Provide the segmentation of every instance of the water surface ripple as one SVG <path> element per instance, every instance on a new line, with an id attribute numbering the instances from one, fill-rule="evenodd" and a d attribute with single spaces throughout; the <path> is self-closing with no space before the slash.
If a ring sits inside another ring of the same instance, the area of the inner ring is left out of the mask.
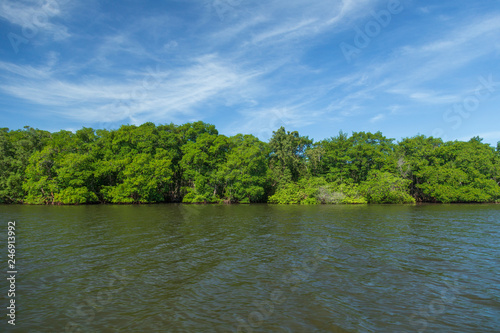
<path id="1" fill-rule="evenodd" d="M 8 220 L 17 220 L 17 326 L 7 327 L 5 318 L 1 321 L 2 332 L 489 332 L 500 332 L 500 205 L 337 206 L 209 205 L 169 205 L 112 206 L 0 206 L 1 236 L 4 247 Z M 1 283 L 1 294 L 7 295 L 7 283 Z"/>

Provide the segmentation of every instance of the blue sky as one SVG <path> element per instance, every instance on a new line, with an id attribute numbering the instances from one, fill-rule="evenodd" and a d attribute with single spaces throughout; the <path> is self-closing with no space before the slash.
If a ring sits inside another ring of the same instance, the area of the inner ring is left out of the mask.
<path id="1" fill-rule="evenodd" d="M 180 124 L 200 120 L 215 124 L 221 134 L 251 133 L 266 141 L 280 125 L 318 140 L 337 135 L 339 131 L 381 131 L 388 137 L 399 139 L 420 134 L 437 136 L 449 140 L 466 140 L 477 135 L 495 146 L 500 137 L 500 0 L 473 1 L 351 0 L 338 1 L 282 0 L 259 1 L 227 0 L 141 1 L 51 0 L 0 0 L 0 127 L 21 128 L 26 125 L 51 131 L 79 129 L 85 127 L 114 129 L 123 124 L 141 124 L 145 122 Z"/>

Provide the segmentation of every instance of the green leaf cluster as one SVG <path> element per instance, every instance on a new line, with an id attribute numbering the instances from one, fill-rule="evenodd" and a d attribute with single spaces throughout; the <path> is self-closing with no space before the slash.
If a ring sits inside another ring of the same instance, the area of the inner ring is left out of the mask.
<path id="1" fill-rule="evenodd" d="M 500 144 L 493 148 L 477 137 L 465 142 L 460 141 L 444 142 L 440 139 L 420 135 L 396 141 L 379 133 L 355 132 L 350 135 L 341 132 L 336 136 L 316 142 L 294 131 L 287 131 L 282 127 L 275 131 L 268 144 L 253 136 L 241 134 L 230 137 L 218 133 L 215 126 L 201 122 L 159 125 L 148 123 L 139 126 L 125 125 L 115 130 L 98 130 L 83 128 L 75 132 L 61 131 L 53 133 L 27 127 L 22 130 L 0 129 L 0 203 L 65 204 L 113 203 L 118 204 L 172 202 L 199 203 L 243 203 L 266 202 L 280 204 L 339 204 L 439 202 L 443 203 L 466 202 L 500 202 Z"/>

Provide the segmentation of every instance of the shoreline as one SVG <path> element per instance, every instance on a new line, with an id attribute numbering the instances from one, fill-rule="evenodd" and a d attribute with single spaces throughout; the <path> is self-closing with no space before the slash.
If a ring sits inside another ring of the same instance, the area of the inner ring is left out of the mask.
<path id="1" fill-rule="evenodd" d="M 0 206 L 130 206 L 153 205 L 193 205 L 197 206 L 214 205 L 224 206 L 241 205 L 260 205 L 283 206 L 375 206 L 373 205 L 382 206 L 402 205 L 409 206 L 434 205 L 479 205 L 500 204 L 500 202 L 453 202 L 449 203 L 433 202 L 400 203 L 350 203 L 328 204 L 319 203 L 317 204 L 302 204 L 298 203 L 286 204 L 264 202 L 244 203 L 228 203 L 224 202 L 220 203 L 213 203 L 209 202 L 201 203 L 171 202 L 154 202 L 150 203 L 94 203 L 74 204 L 52 203 L 41 204 L 19 203 L 0 203 Z"/>

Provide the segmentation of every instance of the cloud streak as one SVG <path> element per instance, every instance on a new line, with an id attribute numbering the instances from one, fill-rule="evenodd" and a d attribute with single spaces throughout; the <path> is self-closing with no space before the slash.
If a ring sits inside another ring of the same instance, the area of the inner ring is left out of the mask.
<path id="1" fill-rule="evenodd" d="M 0 3 L 0 17 L 12 24 L 21 27 L 21 32 L 24 37 L 29 39 L 34 37 L 41 31 L 50 35 L 56 40 L 60 40 L 71 37 L 65 25 L 53 22 L 55 18 L 61 17 L 63 13 L 61 7 L 65 5 L 65 1 L 59 0 L 47 0 L 43 1 L 35 0 L 29 0 L 19 1 L 5 0 Z"/>
<path id="2" fill-rule="evenodd" d="M 87 124 L 187 121 L 199 119 L 214 123 L 228 133 L 271 131 L 282 125 L 296 129 L 334 126 L 337 133 L 339 124 L 366 129 L 393 123 L 400 115 L 415 116 L 418 109 L 437 110 L 461 100 L 479 75 L 494 74 L 494 58 L 500 54 L 500 44 L 494 41 L 500 32 L 500 8 L 485 11 L 477 3 L 468 10 L 452 2 L 422 7 L 410 1 L 403 1 L 405 9 L 363 51 L 352 65 L 347 64 L 338 45 L 354 36 L 356 27 L 374 19 L 370 13 L 386 8 L 388 2 L 379 0 L 337 1 L 274 0 L 266 3 L 231 1 L 220 18 L 211 2 L 190 1 L 177 5 L 158 3 L 152 8 L 143 8 L 132 3 L 119 3 L 110 8 L 105 2 L 92 2 L 92 11 L 79 1 L 67 2 L 60 0 L 51 10 L 44 1 L 27 0 L 17 2 L 6 0 L 1 3 L 0 23 L 13 25 L 19 29 L 33 21 L 41 7 L 48 13 L 45 20 L 40 17 L 37 27 L 44 37 L 32 45 L 33 53 L 0 58 L 0 98 L 13 98 L 24 108 L 65 119 L 73 125 L 83 121 Z M 92 19 L 88 28 L 78 14 L 88 8 L 83 17 Z M 453 15 L 460 18 L 460 25 L 449 23 Z M 17 106 L 12 105 L 8 112 L 14 112 Z"/>

